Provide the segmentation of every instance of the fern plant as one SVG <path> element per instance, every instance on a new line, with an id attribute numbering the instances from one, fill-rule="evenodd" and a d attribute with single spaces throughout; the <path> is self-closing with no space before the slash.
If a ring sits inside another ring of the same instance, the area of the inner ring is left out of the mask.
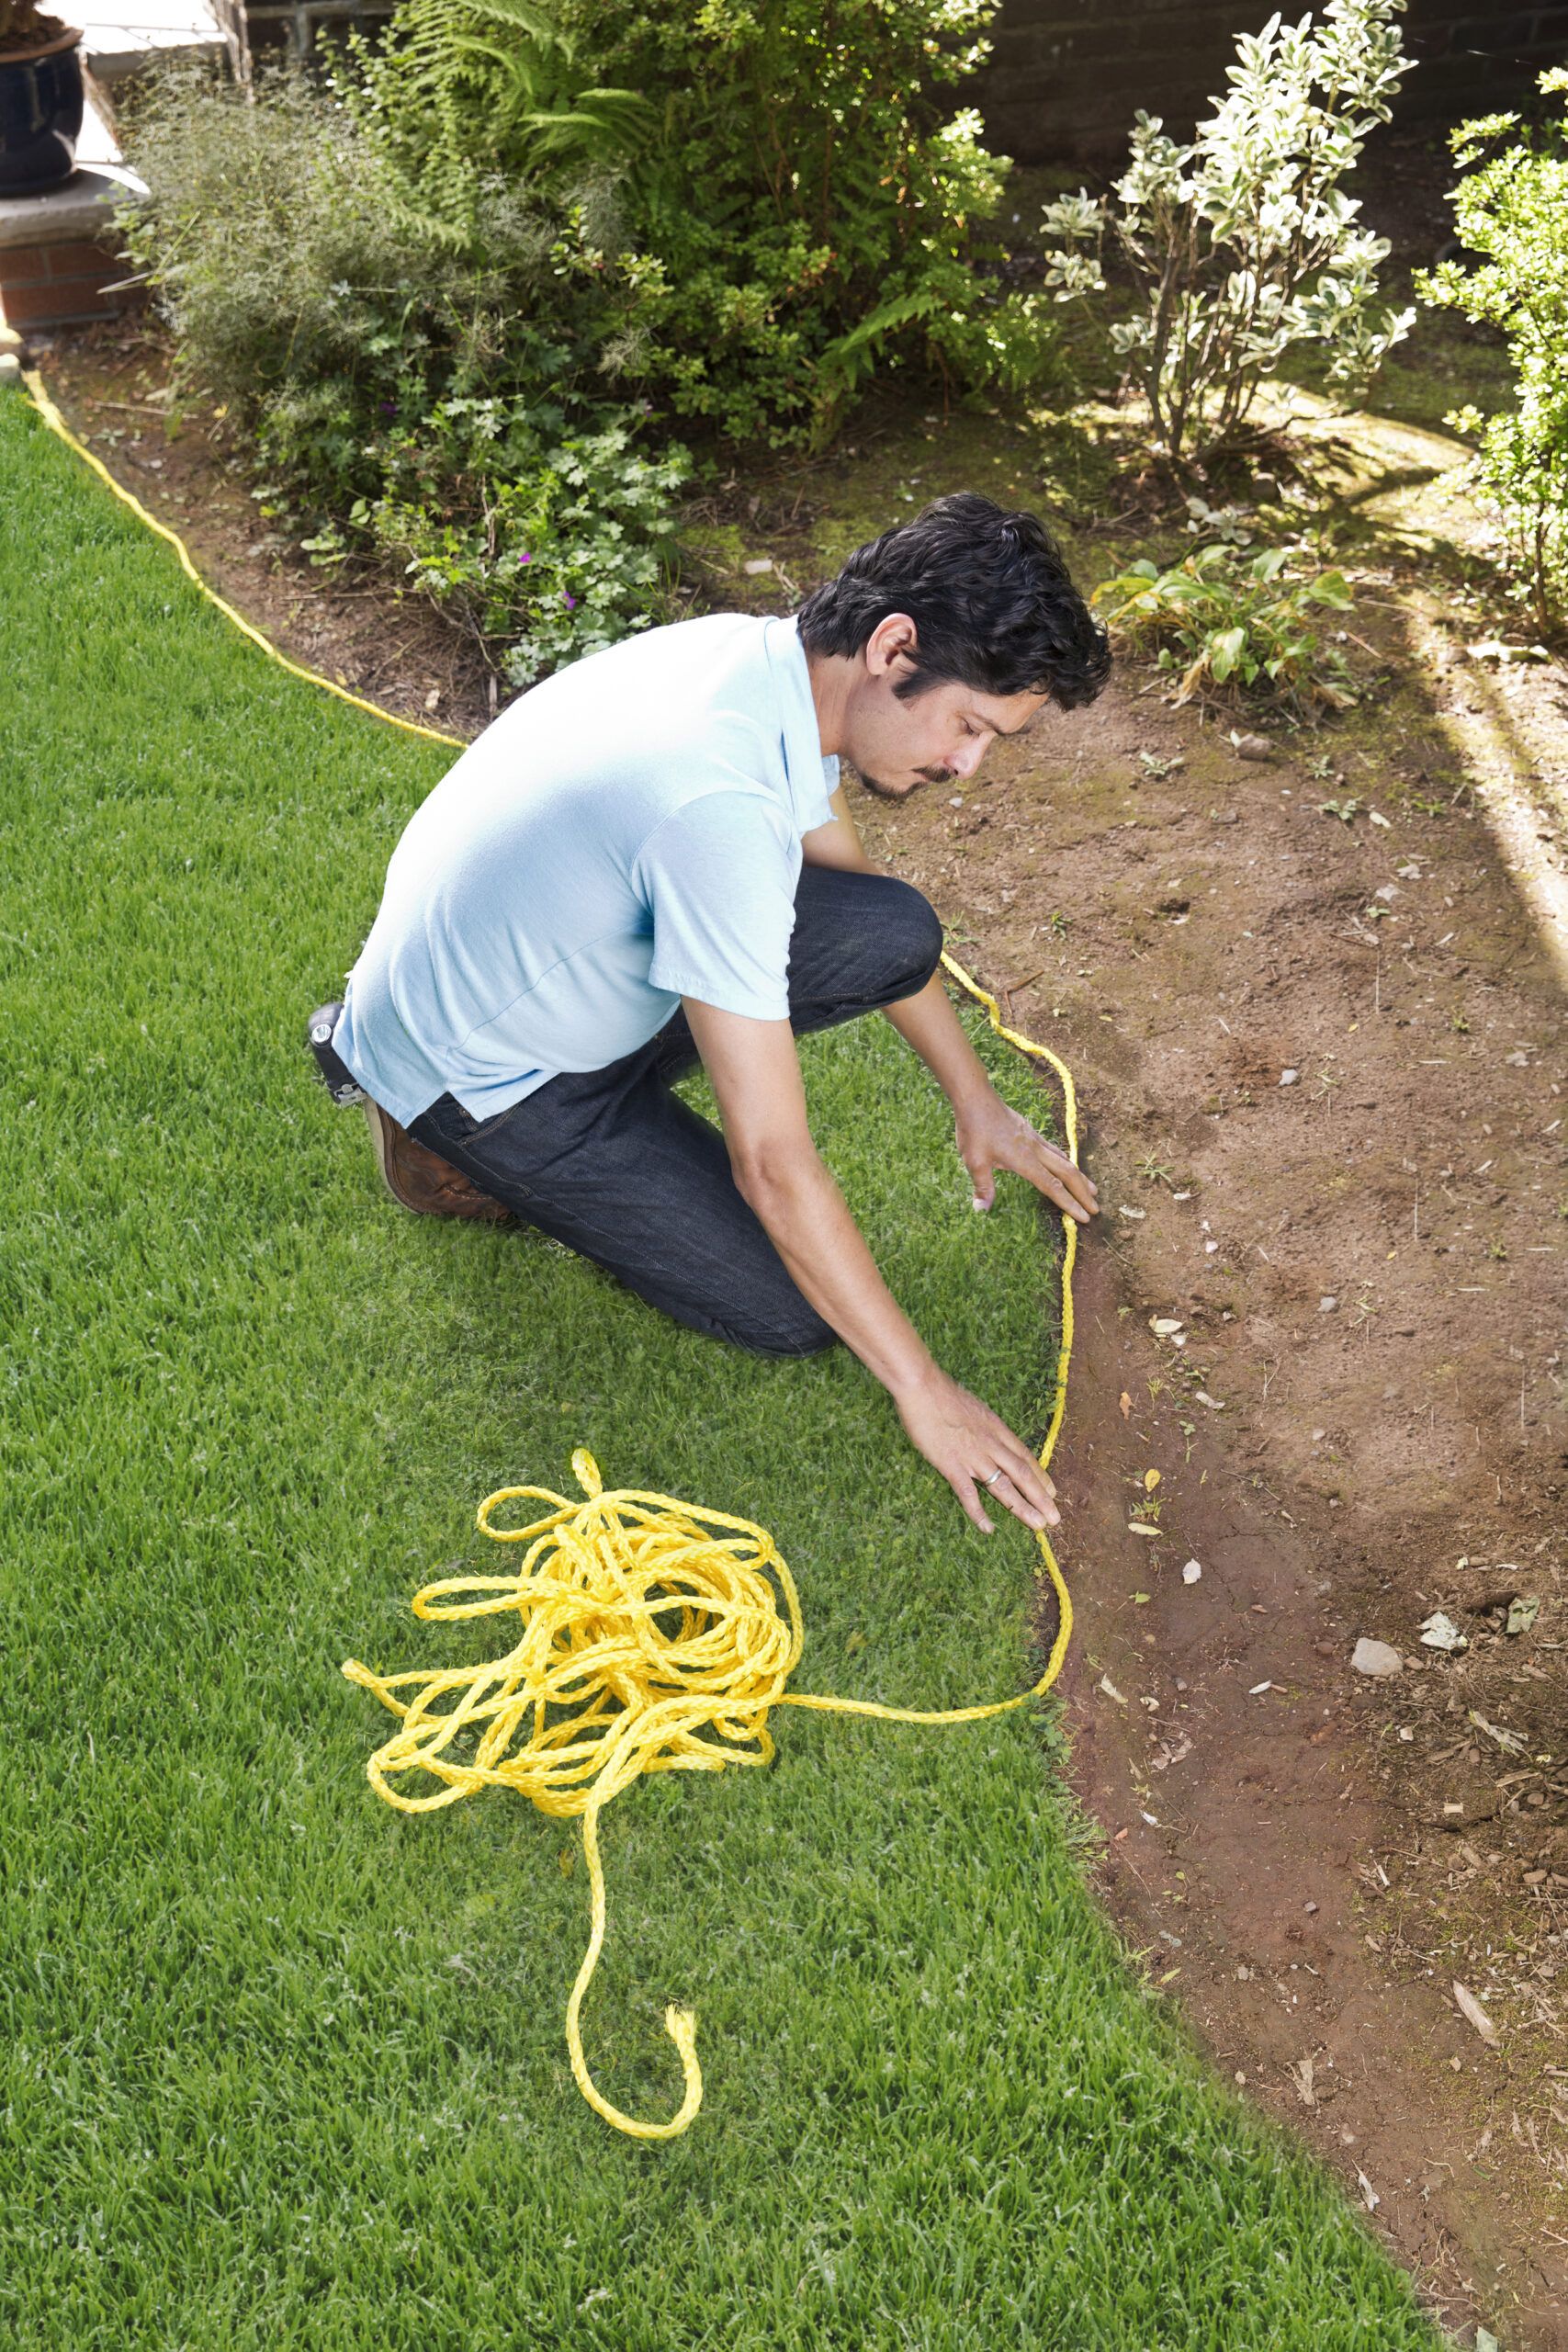
<path id="1" fill-rule="evenodd" d="M 403 0 L 380 44 L 373 48 L 355 28 L 347 34 L 348 70 L 329 68 L 329 84 L 388 165 L 397 200 L 412 226 L 457 249 L 472 243 L 480 188 L 493 179 L 547 177 L 621 161 L 647 138 L 653 118 L 647 99 L 630 89 L 597 85 L 578 59 L 578 41 L 537 0 Z"/>

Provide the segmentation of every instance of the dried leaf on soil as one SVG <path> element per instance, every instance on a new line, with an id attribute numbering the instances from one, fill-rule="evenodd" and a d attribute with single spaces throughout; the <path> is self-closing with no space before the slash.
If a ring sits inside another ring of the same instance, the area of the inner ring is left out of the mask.
<path id="1" fill-rule="evenodd" d="M 1494 1724 L 1474 1710 L 1467 1710 L 1467 1718 L 1507 1752 L 1517 1754 L 1527 1752 L 1527 1744 L 1518 1735 Z"/>
<path id="2" fill-rule="evenodd" d="M 1496 2027 L 1476 1998 L 1458 1979 L 1452 1981 L 1453 1996 L 1463 2015 L 1487 2045 L 1496 2045 L 1499 2037 Z"/>

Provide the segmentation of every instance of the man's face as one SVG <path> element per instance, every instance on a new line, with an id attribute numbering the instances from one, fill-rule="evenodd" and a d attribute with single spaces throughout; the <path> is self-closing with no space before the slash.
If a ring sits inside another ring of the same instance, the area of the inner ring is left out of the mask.
<path id="1" fill-rule="evenodd" d="M 913 665 L 901 645 L 877 646 L 882 630 L 867 645 L 865 668 L 850 696 L 840 747 L 870 791 L 887 800 L 903 800 L 925 782 L 939 784 L 972 777 L 997 736 L 1017 734 L 1032 721 L 1050 698 L 1043 695 L 994 695 L 957 683 L 944 682 L 903 700 L 894 691 L 895 683 L 908 675 Z"/>

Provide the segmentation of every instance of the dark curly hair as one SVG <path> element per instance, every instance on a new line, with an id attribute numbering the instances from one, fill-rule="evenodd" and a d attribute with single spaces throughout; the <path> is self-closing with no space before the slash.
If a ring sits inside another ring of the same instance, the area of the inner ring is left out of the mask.
<path id="1" fill-rule="evenodd" d="M 836 578 L 813 591 L 798 609 L 799 637 L 809 652 L 850 657 L 859 652 L 881 620 L 896 611 L 909 616 L 919 633 L 913 669 L 896 683 L 895 693 L 907 699 L 942 683 L 955 682 L 999 696 L 1042 692 L 1066 710 L 1094 701 L 1109 678 L 1111 660 L 1107 632 L 1092 616 L 1072 582 L 1058 546 L 1040 520 L 1029 512 L 1008 512 L 982 493 L 961 491 L 931 501 L 919 514 L 855 550 Z"/>

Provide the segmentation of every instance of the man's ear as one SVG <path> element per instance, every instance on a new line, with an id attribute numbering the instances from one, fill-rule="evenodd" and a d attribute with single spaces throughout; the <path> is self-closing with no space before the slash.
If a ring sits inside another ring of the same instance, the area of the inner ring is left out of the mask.
<path id="1" fill-rule="evenodd" d="M 895 613 L 886 616 L 868 638 L 863 650 L 868 673 L 874 677 L 887 674 L 901 667 L 907 670 L 914 667 L 918 636 L 915 622 L 907 615 Z"/>

